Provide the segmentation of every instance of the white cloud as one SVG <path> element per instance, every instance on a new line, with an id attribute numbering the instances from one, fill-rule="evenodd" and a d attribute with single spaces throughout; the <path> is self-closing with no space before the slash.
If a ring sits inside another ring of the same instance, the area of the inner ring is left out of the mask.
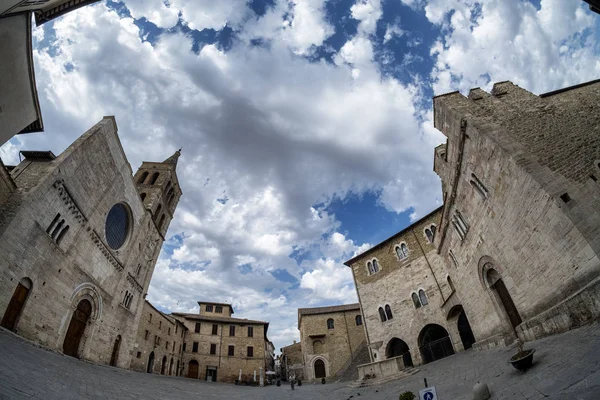
<path id="1" fill-rule="evenodd" d="M 161 1 L 133 0 L 122 0 L 129 10 L 133 18 L 139 19 L 139 18 L 144 17 L 149 21 L 153 23 L 160 28 L 170 28 L 176 25 L 178 21 L 178 16 L 179 10 L 172 5 L 168 5 Z"/>
<path id="2" fill-rule="evenodd" d="M 388 24 L 386 28 L 386 31 L 384 35 L 384 41 L 382 42 L 386 43 L 389 42 L 392 38 L 396 37 L 400 37 L 404 35 L 405 32 L 401 29 L 399 22 L 398 22 L 394 24 Z"/>

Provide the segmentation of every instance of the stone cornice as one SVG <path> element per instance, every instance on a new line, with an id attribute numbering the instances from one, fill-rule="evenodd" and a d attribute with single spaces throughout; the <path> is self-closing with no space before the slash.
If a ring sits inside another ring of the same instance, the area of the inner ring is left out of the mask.
<path id="1" fill-rule="evenodd" d="M 113 256 L 111 252 L 106 246 L 97 233 L 92 228 L 88 227 L 87 230 L 89 234 L 91 239 L 98 248 L 109 262 L 113 265 L 113 267 L 119 271 L 122 271 L 124 268 L 118 260 Z"/>
<path id="2" fill-rule="evenodd" d="M 60 197 L 63 202 L 67 207 L 69 211 L 77 221 L 82 226 L 87 223 L 87 219 L 70 194 L 65 185 L 63 180 L 61 179 L 54 182 L 53 186 L 58 192 Z"/>
<path id="3" fill-rule="evenodd" d="M 127 279 L 135 288 L 137 292 L 141 294 L 143 291 L 143 287 L 138 283 L 136 278 L 130 273 L 128 273 Z"/>

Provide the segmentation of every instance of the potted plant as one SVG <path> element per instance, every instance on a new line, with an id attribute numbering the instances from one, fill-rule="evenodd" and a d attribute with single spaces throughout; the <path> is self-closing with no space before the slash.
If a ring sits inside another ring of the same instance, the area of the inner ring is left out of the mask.
<path id="1" fill-rule="evenodd" d="M 414 400 L 416 397 L 413 392 L 407 391 L 399 395 L 399 400 Z"/>
<path id="2" fill-rule="evenodd" d="M 513 367 L 521 371 L 525 371 L 532 365 L 534 349 L 530 349 L 524 350 L 523 347 L 523 342 L 519 339 L 517 339 L 517 345 L 518 351 L 509 361 Z"/>

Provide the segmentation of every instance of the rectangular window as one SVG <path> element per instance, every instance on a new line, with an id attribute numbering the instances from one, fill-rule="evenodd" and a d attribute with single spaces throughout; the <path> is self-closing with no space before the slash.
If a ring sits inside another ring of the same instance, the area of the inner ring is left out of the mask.
<path id="1" fill-rule="evenodd" d="M 200 333 L 200 329 L 201 325 L 198 321 L 196 324 L 195 322 L 195 333 Z"/>
<path id="2" fill-rule="evenodd" d="M 162 321 L 159 321 L 159 330 L 161 330 L 162 325 Z"/>
<path id="3" fill-rule="evenodd" d="M 176 324 L 175 329 L 175 334 L 179 333 L 178 332 L 178 327 Z"/>
<path id="4" fill-rule="evenodd" d="M 169 344 L 168 340 L 167 342 L 166 340 L 165 349 L 168 350 Z"/>
<path id="5" fill-rule="evenodd" d="M 176 343 L 177 342 L 173 342 L 172 351 L 174 352 L 175 351 Z"/>
<path id="6" fill-rule="evenodd" d="M 211 355 L 215 355 L 216 353 L 216 344 L 211 344 L 210 347 L 210 353 Z"/>
<path id="7" fill-rule="evenodd" d="M 186 349 L 186 343 L 183 343 L 183 350 L 185 353 Z"/>
<path id="8" fill-rule="evenodd" d="M 233 345 L 229 345 L 228 348 L 228 356 L 234 356 L 234 347 Z"/>
<path id="9" fill-rule="evenodd" d="M 253 357 L 253 346 L 248 346 L 247 349 L 247 356 L 249 357 Z"/>
<path id="10" fill-rule="evenodd" d="M 141 358 L 141 352 L 138 351 L 136 356 L 138 359 Z"/>
<path id="11" fill-rule="evenodd" d="M 248 327 L 248 337 L 253 337 L 253 327 L 249 326 L 251 327 Z"/>
<path id="12" fill-rule="evenodd" d="M 235 325 L 230 325 L 229 330 L 229 336 L 235 336 Z"/>
<path id="13" fill-rule="evenodd" d="M 145 340 L 148 340 L 149 336 L 149 332 L 150 333 L 147 329 L 145 332 Z"/>
<path id="14" fill-rule="evenodd" d="M 211 305 L 206 305 L 205 308 L 206 312 L 213 312 L 213 306 Z"/>
<path id="15" fill-rule="evenodd" d="M 179 353 L 183 352 L 182 351 L 182 344 L 180 344 L 179 349 Z M 185 343 L 184 346 L 183 350 L 185 350 Z"/>
<path id="16" fill-rule="evenodd" d="M 171 328 L 168 328 L 168 335 L 171 335 Z"/>
<path id="17" fill-rule="evenodd" d="M 487 199 L 488 195 L 488 191 L 487 189 L 473 172 L 471 175 L 470 183 L 473 187 L 479 194 L 484 200 Z"/>
<path id="18" fill-rule="evenodd" d="M 155 345 L 155 347 L 158 343 L 158 337 L 159 336 L 155 335 L 155 341 L 154 339 Z"/>
<path id="19" fill-rule="evenodd" d="M 222 313 L 223 309 L 222 310 L 222 306 L 215 306 L 215 313 Z"/>
<path id="20" fill-rule="evenodd" d="M 212 333 L 213 335 L 217 335 L 218 333 L 218 326 L 217 324 L 213 324 L 212 327 Z"/>
<path id="21" fill-rule="evenodd" d="M 193 342 L 192 352 L 195 353 L 199 352 L 198 351 L 198 344 L 200 343 L 196 342 Z"/>
<path id="22" fill-rule="evenodd" d="M 149 321 L 147 322 L 151 323 L 152 321 L 152 315 L 150 312 L 149 317 Z"/>

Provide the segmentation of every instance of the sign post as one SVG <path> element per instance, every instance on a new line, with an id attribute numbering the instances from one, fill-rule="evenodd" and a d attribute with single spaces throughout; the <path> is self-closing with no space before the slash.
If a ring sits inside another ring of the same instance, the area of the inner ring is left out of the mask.
<path id="1" fill-rule="evenodd" d="M 437 396 L 435 387 L 431 386 L 433 387 L 426 388 L 419 391 L 419 400 L 440 400 Z"/>

